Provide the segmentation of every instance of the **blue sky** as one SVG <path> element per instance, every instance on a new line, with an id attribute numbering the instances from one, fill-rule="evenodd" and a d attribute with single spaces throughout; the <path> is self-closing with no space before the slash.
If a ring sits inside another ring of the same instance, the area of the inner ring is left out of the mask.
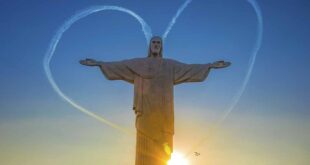
<path id="1" fill-rule="evenodd" d="M 15 123 L 31 123 L 43 119 L 49 123 L 46 128 L 55 128 L 50 134 L 56 136 L 58 142 L 66 139 L 57 137 L 56 129 L 49 121 L 72 118 L 74 122 L 86 120 L 83 131 L 87 131 L 94 125 L 104 132 L 102 136 L 108 137 L 112 130 L 89 119 L 61 99 L 53 90 L 49 84 L 44 73 L 42 62 L 51 39 L 59 27 L 71 16 L 78 11 L 94 5 L 113 5 L 120 6 L 130 9 L 142 17 L 151 27 L 154 35 L 162 35 L 170 21 L 179 7 L 184 1 L 180 0 L 170 1 L 144 1 L 140 0 L 126 1 L 115 0 L 105 1 L 79 1 L 0 1 L 1 18 L 0 25 L 0 71 L 1 77 L 0 92 L 0 129 L 5 140 L 0 140 L 7 151 L 13 150 L 5 144 L 21 141 L 17 147 L 25 145 L 18 136 L 24 130 L 34 131 L 33 124 L 24 129 Z M 250 53 L 256 40 L 256 30 L 257 22 L 255 13 L 249 4 L 244 0 L 226 0 L 211 1 L 194 0 L 178 19 L 164 45 L 164 57 L 173 58 L 186 63 L 209 63 L 220 59 L 224 59 L 232 62 L 232 67 L 225 69 L 212 71 L 204 83 L 185 84 L 175 87 L 175 109 L 177 120 L 182 126 L 189 121 L 197 125 L 201 124 L 195 119 L 204 121 L 202 125 L 207 125 L 210 121 L 214 123 L 230 104 L 233 97 L 239 89 L 247 70 Z M 233 130 L 240 125 L 248 125 L 251 118 L 259 123 L 265 121 L 276 128 L 278 124 L 281 131 L 291 133 L 295 140 L 301 137 L 309 137 L 309 123 L 310 115 L 309 111 L 310 103 L 310 81 L 308 61 L 310 60 L 310 21 L 310 1 L 304 0 L 284 0 L 280 1 L 256 0 L 261 8 L 264 21 L 263 41 L 248 85 L 238 104 L 223 126 L 229 130 Z M 51 69 L 56 82 L 64 92 L 82 105 L 100 114 L 125 127 L 134 129 L 134 117 L 131 111 L 133 90 L 131 85 L 120 81 L 107 81 L 97 68 L 87 68 L 78 64 L 78 60 L 89 57 L 105 61 L 118 60 L 146 56 L 147 50 L 145 39 L 138 22 L 128 15 L 114 11 L 103 11 L 89 16 L 77 22 L 65 33 L 58 46 L 51 63 Z M 303 153 L 309 153 L 309 143 L 301 139 L 297 144 L 308 148 L 296 148 Z M 272 131 L 262 136 L 270 143 L 275 139 Z M 44 137 L 44 131 L 37 131 L 40 136 Z M 256 130 L 261 127 L 254 124 L 252 129 Z M 306 158 L 301 156 L 300 160 L 307 162 Z M 257 139 L 249 137 L 254 144 Z M 250 135 L 248 131 L 239 134 Z M 185 125 L 178 130 L 186 129 Z M 26 143 L 32 142 L 30 138 Z M 189 119 L 183 119 L 189 115 Z M 52 141 L 50 145 L 57 143 Z M 287 141 L 292 142 L 288 137 Z"/>

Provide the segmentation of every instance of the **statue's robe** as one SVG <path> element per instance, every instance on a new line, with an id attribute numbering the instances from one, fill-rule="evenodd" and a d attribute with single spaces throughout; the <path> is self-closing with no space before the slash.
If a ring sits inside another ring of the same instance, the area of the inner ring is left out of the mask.
<path id="1" fill-rule="evenodd" d="M 137 144 L 136 145 L 136 165 L 164 165 L 170 157 L 173 147 L 174 121 L 174 112 L 173 89 L 174 85 L 186 82 L 199 82 L 205 80 L 210 70 L 210 64 L 185 64 L 174 60 L 159 58 L 150 57 L 146 58 L 138 58 L 114 62 L 100 62 L 100 68 L 108 80 L 123 80 L 135 85 L 134 86 L 134 98 L 133 109 L 136 113 Z"/>

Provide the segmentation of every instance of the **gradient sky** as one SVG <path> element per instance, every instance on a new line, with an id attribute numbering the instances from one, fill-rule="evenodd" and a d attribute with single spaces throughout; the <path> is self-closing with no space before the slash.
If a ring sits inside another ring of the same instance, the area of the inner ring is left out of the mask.
<path id="1" fill-rule="evenodd" d="M 257 22 L 255 12 L 245 0 L 194 0 L 178 19 L 164 45 L 164 57 L 171 58 L 188 63 L 207 63 L 222 59 L 232 61 L 232 66 L 226 69 L 212 71 L 205 82 L 179 85 L 175 87 L 175 111 L 176 121 L 175 150 L 185 153 L 201 139 L 207 139 L 193 150 L 201 153 L 200 157 L 189 156 L 191 164 L 198 165 L 210 164 L 215 165 L 246 165 L 250 164 L 267 165 L 281 164 L 286 165 L 303 165 L 310 164 L 310 78 L 309 74 L 310 48 L 310 0 L 257 0 L 261 8 L 264 21 L 264 30 L 262 46 L 258 53 L 256 62 L 249 83 L 238 104 L 221 126 L 214 131 L 210 131 L 217 121 L 232 102 L 232 98 L 239 89 L 247 70 L 250 54 L 256 40 L 256 30 Z M 135 137 L 123 134 L 77 111 L 54 92 L 47 80 L 42 65 L 44 55 L 55 32 L 68 18 L 78 11 L 94 5 L 116 5 L 130 9 L 142 17 L 151 27 L 154 35 L 162 35 L 171 19 L 184 0 L 169 1 L 161 0 L 154 1 L 142 0 L 123 1 L 119 0 L 99 1 L 70 1 L 0 1 L 0 114 L 0 164 L 11 165 L 56 165 L 95 165 L 104 164 L 115 165 L 134 164 Z M 65 33 L 58 46 L 51 63 L 51 69 L 54 77 L 60 88 L 76 102 L 126 128 L 134 131 L 134 115 L 132 111 L 133 89 L 131 85 L 121 81 L 107 81 L 97 68 L 88 68 L 78 64 L 79 60 L 87 57 L 105 61 L 111 61 L 146 56 L 147 46 L 139 23 L 133 18 L 126 14 L 114 11 L 103 11 L 89 16 L 77 22 Z"/>

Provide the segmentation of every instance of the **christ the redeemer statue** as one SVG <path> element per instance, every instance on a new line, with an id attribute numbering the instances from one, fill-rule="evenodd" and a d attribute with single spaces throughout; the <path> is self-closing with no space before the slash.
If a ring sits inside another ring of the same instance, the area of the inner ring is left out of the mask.
<path id="1" fill-rule="evenodd" d="M 229 66 L 230 62 L 219 61 L 209 64 L 186 64 L 170 59 L 163 58 L 163 54 L 162 39 L 159 37 L 153 37 L 150 41 L 148 57 L 144 58 L 137 58 L 114 62 L 101 62 L 91 59 L 80 60 L 80 63 L 87 66 L 98 66 L 108 80 L 123 80 L 134 85 L 134 98 L 133 109 L 136 115 L 136 127 L 137 131 L 136 152 L 136 156 L 135 165 L 165 165 L 170 158 L 173 148 L 174 122 L 174 107 L 173 90 L 175 85 L 187 82 L 199 82 L 204 81 L 212 68 L 223 68 Z"/>

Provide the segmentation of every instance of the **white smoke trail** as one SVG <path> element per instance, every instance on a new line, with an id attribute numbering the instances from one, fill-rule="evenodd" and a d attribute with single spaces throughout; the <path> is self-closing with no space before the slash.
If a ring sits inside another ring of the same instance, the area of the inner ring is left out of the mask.
<path id="1" fill-rule="evenodd" d="M 263 33 L 263 19 L 261 11 L 259 6 L 256 0 L 247 0 L 248 3 L 250 3 L 254 10 L 256 14 L 257 18 L 257 39 L 253 49 L 252 50 L 251 55 L 249 60 L 248 69 L 244 80 L 238 92 L 234 97 L 231 104 L 225 112 L 221 119 L 217 122 L 220 123 L 222 123 L 232 111 L 235 107 L 239 101 L 249 81 L 250 77 L 252 73 L 256 58 L 258 52 L 261 46 Z"/>
<path id="2" fill-rule="evenodd" d="M 212 137 L 212 136 L 216 131 L 229 115 L 231 113 L 238 103 L 248 83 L 253 70 L 257 54 L 260 48 L 262 43 L 263 31 L 263 18 L 261 10 L 256 0 L 247 0 L 247 2 L 251 5 L 254 10 L 256 14 L 257 20 L 257 39 L 255 44 L 252 50 L 251 55 L 249 61 L 248 69 L 246 75 L 242 84 L 236 95 L 233 97 L 232 102 L 224 113 L 214 126 L 210 129 L 207 137 L 205 137 L 190 149 L 187 153 L 187 157 L 190 156 L 194 149 L 200 146 L 208 139 Z"/>
<path id="3" fill-rule="evenodd" d="M 130 10 L 128 9 L 116 6 L 95 6 L 79 12 L 73 16 L 61 26 L 54 36 L 46 53 L 43 63 L 45 72 L 48 79 L 53 88 L 58 95 L 70 104 L 80 111 L 89 115 L 106 124 L 123 132 L 129 133 L 128 131 L 121 127 L 109 121 L 103 117 L 97 115 L 76 103 L 70 98 L 63 93 L 55 82 L 51 73 L 49 64 L 53 56 L 58 43 L 61 38 L 63 33 L 70 28 L 73 23 L 93 13 L 106 10 L 112 10 L 124 12 L 136 18 L 140 23 L 146 39 L 147 44 L 152 36 L 151 29 L 145 21 L 139 16 Z M 233 97 L 232 102 L 224 114 L 217 123 L 218 127 L 227 117 L 232 111 L 235 107 L 239 101 L 246 87 L 253 70 L 254 65 L 257 53 L 261 45 L 262 40 L 263 26 L 263 21 L 261 12 L 259 6 L 255 0 L 247 0 L 251 5 L 255 11 L 257 16 L 258 21 L 257 38 L 258 38 L 250 57 L 248 70 L 244 80 L 237 94 Z M 177 19 L 188 5 L 190 4 L 191 0 L 186 0 L 184 4 L 179 8 L 176 14 L 172 19 L 169 24 L 162 38 L 165 40 L 175 23 Z"/>
<path id="4" fill-rule="evenodd" d="M 118 125 L 106 119 L 102 116 L 100 116 L 92 112 L 81 106 L 72 100 L 71 98 L 64 94 L 58 86 L 56 82 L 55 82 L 50 69 L 50 62 L 53 56 L 58 43 L 60 40 L 64 32 L 70 28 L 72 24 L 81 19 L 89 15 L 100 11 L 109 10 L 120 11 L 128 14 L 132 16 L 138 20 L 141 25 L 143 31 L 146 39 L 147 44 L 148 43 L 152 35 L 151 29 L 145 21 L 139 16 L 135 13 L 128 9 L 116 6 L 95 6 L 82 11 L 81 11 L 74 15 L 63 24 L 58 30 L 52 39 L 48 49 L 44 57 L 43 64 L 44 69 L 48 80 L 51 85 L 56 93 L 63 99 L 78 110 L 100 121 L 101 122 L 106 124 L 120 131 L 128 134 L 132 134 L 132 133 Z"/>
<path id="5" fill-rule="evenodd" d="M 163 42 L 164 41 L 168 35 L 171 30 L 173 26 L 176 22 L 177 19 L 184 10 L 189 4 L 191 1 L 192 0 L 186 0 L 184 4 L 181 6 L 180 7 L 177 11 L 176 15 L 173 17 L 168 26 L 165 32 L 162 37 Z"/>

